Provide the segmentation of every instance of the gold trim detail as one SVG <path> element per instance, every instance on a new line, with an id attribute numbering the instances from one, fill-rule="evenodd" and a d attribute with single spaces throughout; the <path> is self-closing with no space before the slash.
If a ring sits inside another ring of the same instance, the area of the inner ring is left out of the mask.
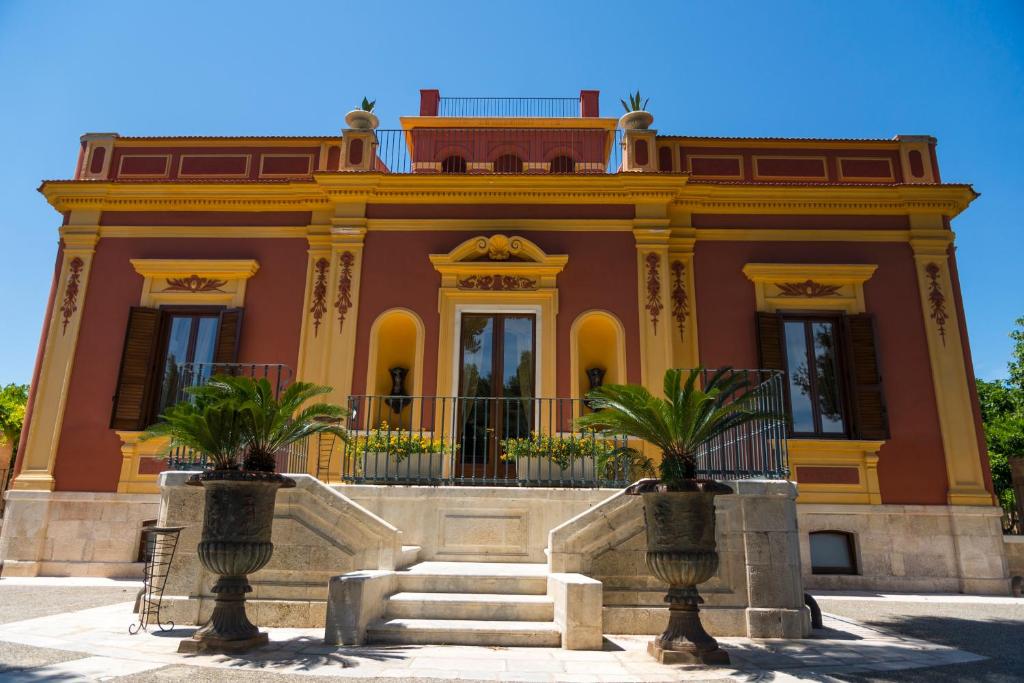
<path id="1" fill-rule="evenodd" d="M 754 284 L 757 311 L 774 312 L 778 310 L 838 310 L 853 314 L 866 311 L 863 284 L 872 277 L 877 268 L 876 264 L 773 264 L 747 263 L 742 271 Z"/>
<path id="2" fill-rule="evenodd" d="M 222 280 L 203 277 L 193 274 L 189 276 L 181 278 L 167 278 L 167 286 L 161 291 L 166 292 L 174 291 L 179 292 L 223 292 L 222 287 L 227 284 L 227 280 Z"/>
<path id="3" fill-rule="evenodd" d="M 813 439 L 788 439 L 787 443 L 792 477 L 799 484 L 797 503 L 802 504 L 822 503 L 843 504 L 882 504 L 877 468 L 880 450 L 885 441 Z M 858 483 L 799 483 L 799 472 L 801 467 L 856 469 L 858 473 Z"/>
<path id="4" fill-rule="evenodd" d="M 173 259 L 130 259 L 131 263 L 136 272 L 144 278 L 140 306 L 156 306 L 172 304 L 213 304 L 240 307 L 244 304 L 246 283 L 259 269 L 258 261 L 249 259 L 239 260 Z"/>
<path id="5" fill-rule="evenodd" d="M 537 288 L 537 280 L 523 276 L 495 274 L 492 275 L 471 275 L 458 281 L 458 288 L 466 290 L 504 291 L 513 290 L 531 290 Z"/>

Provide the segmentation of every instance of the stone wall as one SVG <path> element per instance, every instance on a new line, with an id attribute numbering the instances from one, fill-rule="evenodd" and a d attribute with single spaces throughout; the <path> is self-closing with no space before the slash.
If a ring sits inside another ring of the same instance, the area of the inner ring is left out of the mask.
<path id="1" fill-rule="evenodd" d="M 698 589 L 706 602 L 702 609 L 704 625 L 714 636 L 801 637 L 808 632 L 808 616 L 804 607 L 796 523 L 795 486 L 790 482 L 770 481 L 728 482 L 737 493 L 716 498 L 716 540 L 720 558 L 718 574 Z M 604 633 L 655 634 L 664 629 L 667 619 L 664 598 L 668 587 L 652 577 L 644 562 L 646 542 L 642 499 L 620 492 L 550 532 L 550 567 L 552 572 L 578 572 L 603 582 Z"/>
<path id="2" fill-rule="evenodd" d="M 548 531 L 612 496 L 616 489 L 592 489 L 481 487 L 382 486 L 348 485 L 336 487 L 344 495 L 387 520 L 403 531 L 403 543 L 421 546 L 419 560 L 511 562 L 547 562 Z"/>
<path id="3" fill-rule="evenodd" d="M 798 506 L 801 554 L 805 586 L 811 589 L 923 592 L 957 592 L 1000 595 L 1009 595 L 1009 584 L 999 508 L 971 506 L 860 505 L 827 505 L 809 504 Z M 812 573 L 809 534 L 816 531 L 843 531 L 854 535 L 859 575 L 817 575 Z"/>
<path id="4" fill-rule="evenodd" d="M 1006 554 L 1008 566 L 1008 573 L 1010 577 L 1024 577 L 1024 536 L 1018 535 L 1004 535 L 1003 538 Z"/>
<path id="5" fill-rule="evenodd" d="M 363 569 L 395 569 L 401 555 L 401 531 L 309 475 L 288 475 L 298 483 L 295 488 L 278 490 L 272 537 L 275 552 L 267 566 L 249 577 L 253 590 L 249 597 L 250 617 L 263 626 L 319 627 L 324 625 L 329 580 L 333 575 Z M 199 623 L 207 619 L 213 607 L 213 594 L 209 591 L 217 578 L 202 567 L 197 554 L 205 505 L 203 488 L 185 485 L 191 472 L 166 472 L 160 475 L 160 525 L 183 527 L 165 589 L 163 618 L 180 624 Z"/>
<path id="6" fill-rule="evenodd" d="M 3 576 L 95 576 L 125 578 L 142 578 L 142 564 L 138 560 L 143 522 L 157 519 L 159 496 L 152 494 L 135 494 L 29 491 L 11 490 L 6 493 L 6 506 L 0 538 L 0 561 Z"/>

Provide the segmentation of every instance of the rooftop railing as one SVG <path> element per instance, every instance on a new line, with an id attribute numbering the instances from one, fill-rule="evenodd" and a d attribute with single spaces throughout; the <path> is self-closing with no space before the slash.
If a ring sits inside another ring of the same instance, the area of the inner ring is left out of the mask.
<path id="1" fill-rule="evenodd" d="M 416 128 L 409 130 L 376 130 L 376 170 L 389 173 L 414 174 L 601 174 L 619 172 L 622 163 L 621 132 L 602 129 L 510 128 Z"/>
<path id="2" fill-rule="evenodd" d="M 581 103 L 579 97 L 536 98 L 488 97 L 440 97 L 438 115 L 453 117 L 544 117 L 561 118 L 581 116 Z"/>

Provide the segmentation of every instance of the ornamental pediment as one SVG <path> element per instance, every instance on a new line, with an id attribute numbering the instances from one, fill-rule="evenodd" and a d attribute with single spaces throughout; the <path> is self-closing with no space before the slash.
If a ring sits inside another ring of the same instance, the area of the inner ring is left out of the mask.
<path id="1" fill-rule="evenodd" d="M 533 242 L 521 236 L 497 234 L 489 236 L 478 236 L 464 241 L 445 254 L 431 254 L 428 258 L 442 277 L 442 287 L 488 291 L 531 290 L 555 286 L 555 277 L 561 272 L 568 260 L 568 256 L 563 254 L 548 254 Z"/>

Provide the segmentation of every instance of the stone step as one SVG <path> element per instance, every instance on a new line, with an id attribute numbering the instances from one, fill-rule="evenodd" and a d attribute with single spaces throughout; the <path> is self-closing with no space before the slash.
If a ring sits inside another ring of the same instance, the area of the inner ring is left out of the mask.
<path id="1" fill-rule="evenodd" d="M 374 643 L 401 644 L 472 645 L 527 647 L 560 647 L 561 636 L 556 624 L 548 622 L 419 619 L 393 618 L 372 621 L 367 630 L 367 641 Z"/>
<path id="2" fill-rule="evenodd" d="M 419 554 L 422 548 L 417 545 L 403 545 L 398 559 L 397 568 L 402 569 L 410 566 L 417 562 Z"/>
<path id="3" fill-rule="evenodd" d="M 385 614 L 390 618 L 445 620 L 520 621 L 549 622 L 554 618 L 553 600 L 545 595 L 527 595 L 444 593 L 427 593 L 403 592 L 394 594 L 389 598 Z"/>
<path id="4" fill-rule="evenodd" d="M 430 593 L 467 593 L 545 595 L 547 591 L 547 565 L 527 563 L 431 562 L 420 562 L 397 574 L 399 592 Z"/>

